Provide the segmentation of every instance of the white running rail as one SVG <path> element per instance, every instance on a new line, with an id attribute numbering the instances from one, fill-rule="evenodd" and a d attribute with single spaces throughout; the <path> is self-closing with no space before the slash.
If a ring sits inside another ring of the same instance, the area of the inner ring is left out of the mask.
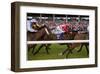
<path id="1" fill-rule="evenodd" d="M 88 40 L 59 40 L 55 41 L 27 41 L 27 44 L 44 44 L 57 43 L 88 43 L 90 41 Z"/>

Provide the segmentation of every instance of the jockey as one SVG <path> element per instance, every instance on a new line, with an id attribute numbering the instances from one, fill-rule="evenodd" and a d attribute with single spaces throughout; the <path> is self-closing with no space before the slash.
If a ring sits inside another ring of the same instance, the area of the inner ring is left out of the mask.
<path id="1" fill-rule="evenodd" d="M 57 33 L 56 31 L 57 39 L 64 39 L 63 35 L 64 33 L 69 31 L 69 27 L 67 23 L 63 24 L 62 24 L 56 27 L 57 31 Z"/>
<path id="2" fill-rule="evenodd" d="M 88 26 L 89 28 L 88 24 L 86 24 L 82 21 L 80 22 L 79 23 L 79 27 L 80 29 L 78 33 L 88 33 Z"/>
<path id="3" fill-rule="evenodd" d="M 27 30 L 30 32 L 36 32 L 38 31 L 32 28 L 32 24 L 33 22 L 37 22 L 37 21 L 31 18 L 32 19 L 28 19 L 27 22 Z M 28 18 L 30 18 L 29 16 Z"/>
<path id="4" fill-rule="evenodd" d="M 78 32 L 79 30 L 79 28 L 78 23 L 77 25 L 73 25 L 72 28 L 72 32 Z"/>
<path id="5" fill-rule="evenodd" d="M 43 25 L 40 26 L 36 20 L 37 19 L 30 19 L 32 20 L 27 20 L 27 30 L 31 32 L 37 32 L 39 28 L 40 29 L 42 26 Z"/>
<path id="6" fill-rule="evenodd" d="M 32 21 L 32 28 L 36 30 L 38 30 L 43 26 L 45 25 L 41 24 L 43 25 L 38 24 L 38 22 L 34 19 L 30 20 Z"/>

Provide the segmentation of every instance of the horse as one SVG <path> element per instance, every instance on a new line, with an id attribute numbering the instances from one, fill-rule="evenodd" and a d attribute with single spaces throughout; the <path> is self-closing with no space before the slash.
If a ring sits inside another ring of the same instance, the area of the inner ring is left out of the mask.
<path id="1" fill-rule="evenodd" d="M 41 27 L 39 30 L 38 28 L 38 32 L 33 32 L 27 31 L 27 41 L 33 41 L 46 40 L 48 38 L 48 34 L 46 26 Z M 28 53 L 32 47 L 33 48 L 32 53 L 34 52 L 34 48 L 35 48 L 37 44 L 29 44 L 27 45 Z M 46 49 L 47 55 L 49 53 L 48 50 L 49 49 Z"/>
<path id="2" fill-rule="evenodd" d="M 69 43 L 67 44 L 68 45 L 68 48 L 66 49 L 61 53 L 61 55 L 64 55 L 65 53 L 67 53 L 66 55 L 66 58 L 68 58 L 69 54 L 72 54 L 73 49 L 76 47 L 80 46 L 80 49 L 77 52 L 80 52 L 82 49 L 83 46 L 85 46 L 86 47 L 87 55 L 89 54 L 89 49 L 88 48 L 89 43 L 86 42 L 86 43 Z M 86 33 L 76 33 L 76 35 L 74 36 L 74 40 L 86 40 L 86 39 L 89 39 L 87 38 L 87 34 Z M 68 52 L 68 53 L 67 52 Z"/>

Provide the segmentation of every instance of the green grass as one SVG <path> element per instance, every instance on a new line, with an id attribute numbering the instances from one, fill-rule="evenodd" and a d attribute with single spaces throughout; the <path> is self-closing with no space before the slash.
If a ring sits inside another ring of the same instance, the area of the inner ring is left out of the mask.
<path id="1" fill-rule="evenodd" d="M 47 54 L 44 46 L 40 51 L 38 51 L 40 52 L 35 55 L 32 54 L 32 49 L 29 50 L 31 51 L 26 54 L 28 55 L 27 58 L 29 60 L 42 60 L 55 59 L 65 59 L 66 57 L 66 55 L 67 53 L 63 55 L 59 55 L 59 53 L 63 52 L 67 47 L 66 45 L 53 44 L 50 46 L 49 53 L 51 54 Z M 87 54 L 86 49 L 87 48 L 83 47 L 81 52 L 77 52 L 80 47 L 81 46 L 78 47 L 74 49 L 72 54 L 69 54 L 68 59 L 75 58 L 88 58 L 89 56 Z M 35 52 L 39 47 L 40 45 L 38 44 L 35 49 Z"/>

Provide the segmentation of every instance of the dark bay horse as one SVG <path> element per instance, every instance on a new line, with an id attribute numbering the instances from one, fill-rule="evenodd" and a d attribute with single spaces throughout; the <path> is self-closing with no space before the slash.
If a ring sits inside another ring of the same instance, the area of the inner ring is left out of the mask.
<path id="1" fill-rule="evenodd" d="M 48 34 L 46 26 L 41 27 L 38 31 L 39 32 L 31 32 L 27 31 L 27 41 L 33 41 L 46 40 L 48 38 Z M 37 44 L 27 44 L 28 51 L 30 51 L 31 48 L 33 48 L 32 52 L 34 52 L 34 48 L 35 48 Z M 48 54 L 48 49 L 46 49 L 46 50 Z"/>
<path id="2" fill-rule="evenodd" d="M 87 42 L 83 42 L 85 43 L 69 43 L 67 44 L 68 48 L 63 51 L 62 54 L 63 56 L 67 51 L 68 53 L 66 55 L 66 59 L 69 55 L 70 54 L 71 54 L 73 49 L 79 46 L 80 46 L 80 49 L 77 51 L 80 52 L 81 51 L 83 46 L 85 46 L 86 47 L 87 55 L 89 54 L 89 50 L 88 47 L 89 43 Z M 74 40 L 87 40 L 88 38 L 86 33 L 76 33 L 74 36 Z"/>

